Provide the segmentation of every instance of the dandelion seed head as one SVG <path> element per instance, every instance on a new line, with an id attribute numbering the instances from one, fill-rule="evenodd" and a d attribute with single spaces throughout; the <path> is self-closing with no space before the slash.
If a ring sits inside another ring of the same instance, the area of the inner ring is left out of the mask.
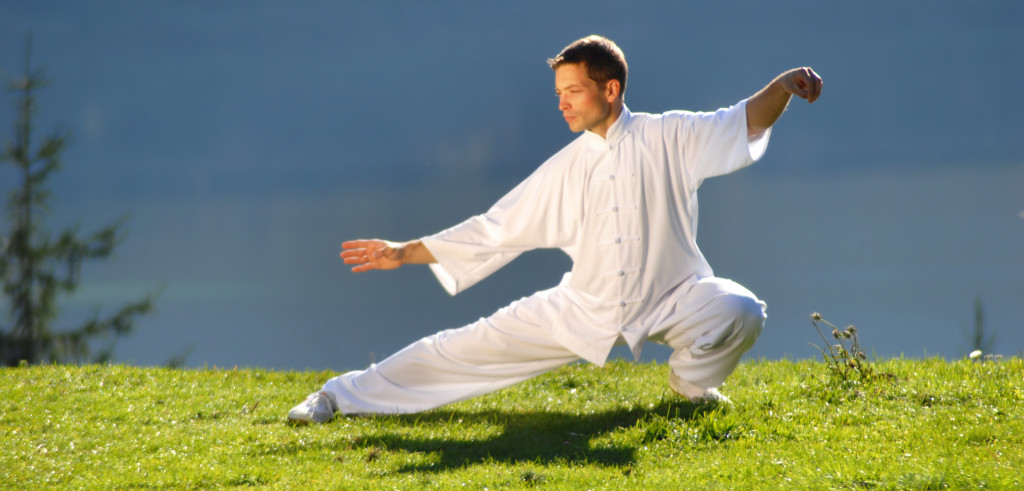
<path id="1" fill-rule="evenodd" d="M 973 360 L 978 358 L 982 355 L 982 351 L 980 350 L 974 350 L 969 354 L 969 358 Z"/>

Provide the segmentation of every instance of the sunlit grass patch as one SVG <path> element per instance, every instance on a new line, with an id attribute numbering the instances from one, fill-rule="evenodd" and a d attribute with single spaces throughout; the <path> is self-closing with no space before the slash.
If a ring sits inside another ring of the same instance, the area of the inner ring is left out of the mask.
<path id="1" fill-rule="evenodd" d="M 264 486 L 310 489 L 534 488 L 653 489 L 732 488 L 843 488 L 1020 487 L 1019 469 L 1024 467 L 1024 365 L 1018 357 L 995 361 L 920 359 L 872 360 L 875 369 L 892 377 L 844 386 L 821 376 L 826 369 L 819 360 L 752 360 L 741 364 L 723 389 L 734 404 L 697 406 L 676 396 L 666 387 L 667 366 L 613 361 L 603 368 L 585 364 L 571 365 L 519 385 L 486 396 L 417 415 L 336 418 L 325 425 L 294 426 L 285 422 L 286 411 L 334 373 L 222 369 L 180 370 L 109 365 L 24 367 L 0 370 L 0 417 L 5 449 L 0 455 L 0 488 L 83 487 L 87 488 Z"/>

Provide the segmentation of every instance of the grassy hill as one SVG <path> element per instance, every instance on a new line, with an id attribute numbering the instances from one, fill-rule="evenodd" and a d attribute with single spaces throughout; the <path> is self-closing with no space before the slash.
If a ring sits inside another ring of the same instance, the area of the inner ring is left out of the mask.
<path id="1" fill-rule="evenodd" d="M 755 361 L 742 364 L 723 389 L 735 402 L 730 406 L 695 406 L 671 394 L 666 387 L 667 366 L 616 361 L 603 368 L 584 364 L 572 365 L 495 394 L 419 415 L 374 417 L 339 417 L 326 425 L 294 426 L 285 422 L 286 411 L 333 374 L 242 369 L 184 370 L 119 366 L 40 366 L 0 369 L 0 488 L 206 488 L 226 486 L 263 486 L 294 489 L 542 488 L 555 489 L 828 489 L 869 489 L 1020 488 L 1024 483 L 1024 365 L 1019 357 L 996 361 L 901 359 L 877 361 L 872 366 L 885 376 L 866 382 L 840 382 L 818 361 Z"/>

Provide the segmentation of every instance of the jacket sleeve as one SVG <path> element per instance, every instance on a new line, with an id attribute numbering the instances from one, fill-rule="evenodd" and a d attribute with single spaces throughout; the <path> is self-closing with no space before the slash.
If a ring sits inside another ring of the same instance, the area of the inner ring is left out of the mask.
<path id="1" fill-rule="evenodd" d="M 745 99 L 735 105 L 712 112 L 699 112 L 671 111 L 665 116 L 672 121 L 666 125 L 666 138 L 676 141 L 678 153 L 685 171 L 690 177 L 690 182 L 699 185 L 704 179 L 730 173 L 752 164 L 764 155 L 771 132 L 771 128 L 749 139 L 747 132 L 746 107 L 747 100 Z"/>
<path id="2" fill-rule="evenodd" d="M 526 251 L 539 248 L 553 248 L 570 249 L 575 242 L 582 212 L 581 181 L 573 182 L 572 163 L 572 144 L 543 164 L 534 173 L 504 196 L 485 213 L 471 218 L 453 227 L 421 239 L 437 261 L 429 267 L 449 294 L 454 295 L 470 287 L 502 267 Z"/>

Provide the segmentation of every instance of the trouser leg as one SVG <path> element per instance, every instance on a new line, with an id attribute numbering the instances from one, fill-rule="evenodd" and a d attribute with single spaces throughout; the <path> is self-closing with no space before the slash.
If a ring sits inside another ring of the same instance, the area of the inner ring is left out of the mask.
<path id="1" fill-rule="evenodd" d="M 339 410 L 344 414 L 399 413 L 415 413 L 488 393 L 528 379 L 578 359 L 577 355 L 555 342 L 541 326 L 534 325 L 517 317 L 514 309 L 504 308 L 492 316 L 461 328 L 443 331 L 418 341 L 365 370 L 350 372 L 331 379 L 324 386 L 324 390 L 332 396 Z"/>
<path id="2" fill-rule="evenodd" d="M 683 381 L 681 387 L 690 396 L 699 396 L 705 389 L 719 387 L 728 375 L 734 371 L 742 355 L 751 348 L 762 330 L 766 317 L 766 305 L 747 289 L 730 280 L 711 277 L 698 280 L 689 288 L 677 294 L 672 312 L 652 332 L 649 340 L 666 344 L 674 350 L 669 359 L 670 368 L 677 377 Z"/>

